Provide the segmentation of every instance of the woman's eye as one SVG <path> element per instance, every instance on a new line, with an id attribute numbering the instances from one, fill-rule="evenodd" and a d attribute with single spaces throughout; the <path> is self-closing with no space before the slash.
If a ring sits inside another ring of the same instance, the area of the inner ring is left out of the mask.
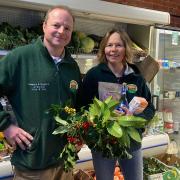
<path id="1" fill-rule="evenodd" d="M 107 44 L 106 47 L 112 47 L 114 45 L 110 44 Z"/>
<path id="2" fill-rule="evenodd" d="M 121 44 L 117 44 L 116 47 L 125 47 Z"/>
<path id="3" fill-rule="evenodd" d="M 106 47 L 114 47 L 116 48 L 125 47 L 121 44 L 107 44 Z"/>

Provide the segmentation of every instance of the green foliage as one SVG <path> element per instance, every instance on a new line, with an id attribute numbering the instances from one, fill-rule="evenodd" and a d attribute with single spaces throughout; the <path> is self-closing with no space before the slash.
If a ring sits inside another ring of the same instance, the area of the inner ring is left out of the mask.
<path id="1" fill-rule="evenodd" d="M 6 147 L 5 146 L 3 141 L 0 141 L 0 150 L 2 150 Z"/>
<path id="2" fill-rule="evenodd" d="M 89 148 L 95 151 L 101 151 L 104 157 L 111 158 L 117 158 L 122 159 L 127 158 L 131 158 L 131 156 L 128 152 L 130 145 L 130 141 L 133 140 L 141 143 L 141 137 L 137 129 L 145 126 L 146 122 L 144 119 L 138 117 L 132 116 L 123 116 L 119 114 L 115 113 L 114 109 L 119 103 L 111 98 L 113 97 L 109 97 L 105 100 L 101 101 L 94 97 L 93 103 L 90 105 L 88 110 L 84 110 L 83 107 L 80 112 L 76 113 L 73 108 L 54 105 L 51 107 L 51 111 L 54 115 L 54 118 L 58 126 L 53 133 L 55 135 L 59 134 L 64 136 L 66 134 L 68 144 L 65 146 L 63 151 L 60 156 L 64 161 L 64 166 L 65 170 L 71 169 L 74 165 L 77 158 L 77 153 L 73 150 L 77 144 L 82 144 L 82 142 L 88 145 Z M 63 113 L 66 113 L 66 118 L 62 118 L 60 115 Z"/>
<path id="3" fill-rule="evenodd" d="M 41 31 L 37 30 L 39 29 L 39 26 L 38 26 L 35 28 L 23 28 L 19 26 L 14 27 L 10 25 L 10 24 L 6 22 L 2 22 L 0 25 L 0 49 L 9 50 L 10 50 L 19 46 L 24 46 L 22 45 L 28 44 L 34 42 L 35 38 L 36 40 L 38 36 L 42 35 L 42 30 Z M 42 29 L 42 27 L 40 28 Z"/>

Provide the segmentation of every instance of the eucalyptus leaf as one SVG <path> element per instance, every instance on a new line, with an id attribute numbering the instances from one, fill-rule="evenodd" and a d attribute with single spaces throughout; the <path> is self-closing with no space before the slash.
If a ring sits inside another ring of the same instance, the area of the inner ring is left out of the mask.
<path id="1" fill-rule="evenodd" d="M 117 122 L 116 121 L 113 121 L 109 122 L 107 126 L 107 130 L 109 133 L 110 134 L 115 137 L 119 138 L 122 137 L 122 133 L 123 133 L 121 128 Z"/>
<path id="2" fill-rule="evenodd" d="M 141 142 L 142 140 L 142 139 L 139 133 L 136 129 L 132 127 L 128 127 L 127 130 L 127 132 L 131 138 L 138 142 Z"/>

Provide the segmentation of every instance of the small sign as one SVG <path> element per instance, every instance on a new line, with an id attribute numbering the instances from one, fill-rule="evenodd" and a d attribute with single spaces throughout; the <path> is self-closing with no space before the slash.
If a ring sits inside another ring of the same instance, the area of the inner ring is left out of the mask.
<path id="1" fill-rule="evenodd" d="M 178 45 L 178 36 L 179 32 L 175 31 L 173 31 L 172 34 L 172 45 Z"/>
<path id="2" fill-rule="evenodd" d="M 158 174 L 149 175 L 148 178 L 148 180 L 163 180 L 163 176 L 162 173 L 158 173 Z"/>

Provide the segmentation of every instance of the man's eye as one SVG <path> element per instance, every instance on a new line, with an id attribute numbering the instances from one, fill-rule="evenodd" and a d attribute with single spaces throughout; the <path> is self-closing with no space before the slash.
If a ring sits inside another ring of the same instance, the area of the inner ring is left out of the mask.
<path id="1" fill-rule="evenodd" d="M 70 31 L 70 27 L 64 27 L 66 31 Z"/>
<path id="2" fill-rule="evenodd" d="M 60 27 L 59 25 L 55 24 L 52 26 L 57 29 Z"/>

